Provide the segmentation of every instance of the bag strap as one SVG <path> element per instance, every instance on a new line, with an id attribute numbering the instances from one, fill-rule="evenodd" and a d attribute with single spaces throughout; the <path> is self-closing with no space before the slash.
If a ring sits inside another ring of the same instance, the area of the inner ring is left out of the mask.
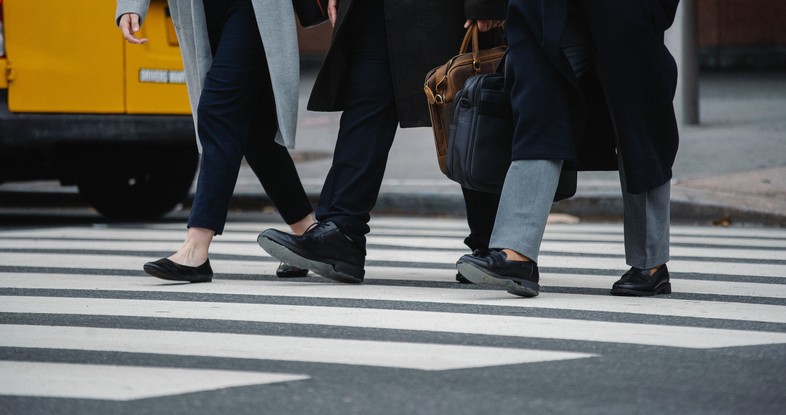
<path id="1" fill-rule="evenodd" d="M 473 68 L 476 74 L 480 72 L 479 49 L 479 37 L 477 25 L 475 21 L 473 21 L 468 28 L 463 40 L 459 51 L 459 55 L 467 53 L 471 41 L 471 51 L 473 59 Z"/>
<path id="2" fill-rule="evenodd" d="M 505 52 L 502 57 L 497 67 L 496 72 L 504 75 L 504 91 L 510 92 L 512 89 L 513 78 L 511 74 L 512 72 L 512 62 L 509 58 L 509 48 L 506 48 Z"/>

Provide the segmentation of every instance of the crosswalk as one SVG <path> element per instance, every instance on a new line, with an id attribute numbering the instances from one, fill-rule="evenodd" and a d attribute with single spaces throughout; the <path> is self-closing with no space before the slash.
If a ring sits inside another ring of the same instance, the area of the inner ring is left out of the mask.
<path id="1" fill-rule="evenodd" d="M 501 290 L 455 283 L 455 261 L 467 251 L 461 242 L 467 231 L 464 220 L 381 217 L 372 220 L 364 285 L 343 285 L 314 277 L 298 280 L 279 280 L 273 275 L 278 264 L 254 243 L 260 230 L 282 224 L 233 222 L 211 247 L 211 262 L 217 275 L 211 284 L 175 284 L 150 277 L 141 271 L 141 264 L 175 251 L 185 233 L 180 224 L 165 223 L 0 228 L 0 396 L 128 401 L 254 385 L 308 382 L 317 367 L 440 372 L 600 358 L 605 347 L 653 347 L 694 350 L 786 344 L 786 229 L 672 226 L 672 294 L 655 298 L 629 298 L 608 296 L 609 287 L 625 269 L 620 224 L 549 224 L 545 235 L 540 262 L 542 294 L 533 300 L 514 297 Z M 250 370 L 221 363 L 233 360 L 255 361 L 271 370 Z M 155 364 L 177 356 L 179 364 Z M 215 362 L 211 365 L 190 364 L 190 359 Z M 118 356 L 118 365 L 106 356 Z"/>

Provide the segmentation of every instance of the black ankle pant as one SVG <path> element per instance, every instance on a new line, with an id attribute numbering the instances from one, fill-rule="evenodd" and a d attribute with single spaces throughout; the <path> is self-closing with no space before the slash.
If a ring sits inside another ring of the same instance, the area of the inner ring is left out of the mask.
<path id="1" fill-rule="evenodd" d="M 237 179 L 241 162 L 244 157 L 287 224 L 295 223 L 313 211 L 287 149 L 274 141 L 277 130 L 275 103 L 263 46 L 250 0 L 204 0 L 209 36 L 213 53 L 212 65 L 206 77 L 198 108 L 198 132 L 202 149 L 201 164 L 195 198 L 187 226 L 207 228 L 221 235 L 226 220 L 229 204 Z"/>

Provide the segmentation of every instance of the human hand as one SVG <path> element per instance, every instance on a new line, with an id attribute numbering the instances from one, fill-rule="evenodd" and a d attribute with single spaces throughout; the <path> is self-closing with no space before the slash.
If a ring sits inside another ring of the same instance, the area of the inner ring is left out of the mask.
<path id="1" fill-rule="evenodd" d="M 473 22 L 477 23 L 478 30 L 481 32 L 485 32 L 491 29 L 499 27 L 503 27 L 505 22 L 504 20 L 500 20 L 480 19 L 479 20 L 467 19 L 464 26 L 465 29 L 470 27 Z"/>
<path id="2" fill-rule="evenodd" d="M 337 18 L 337 9 L 339 0 L 329 0 L 327 10 L 329 19 L 332 26 L 335 26 L 335 22 Z"/>
<path id="3" fill-rule="evenodd" d="M 140 26 L 139 22 L 140 16 L 134 13 L 125 13 L 120 17 L 119 26 L 124 38 L 130 43 L 135 44 L 143 44 L 147 42 L 148 38 L 137 38 L 134 34 L 140 30 Z"/>

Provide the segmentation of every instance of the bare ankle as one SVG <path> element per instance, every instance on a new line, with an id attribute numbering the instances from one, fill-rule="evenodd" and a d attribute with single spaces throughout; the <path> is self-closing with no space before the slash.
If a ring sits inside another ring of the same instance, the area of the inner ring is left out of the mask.
<path id="1" fill-rule="evenodd" d="M 208 258 L 209 247 L 215 232 L 205 228 L 189 228 L 185 241 L 179 250 L 168 258 L 172 261 L 180 265 L 196 267 L 202 265 Z"/>
<path id="2" fill-rule="evenodd" d="M 506 255 L 507 259 L 511 261 L 530 262 L 532 262 L 532 260 L 526 256 L 522 255 L 515 251 L 508 249 L 504 249 L 502 250 Z"/>

